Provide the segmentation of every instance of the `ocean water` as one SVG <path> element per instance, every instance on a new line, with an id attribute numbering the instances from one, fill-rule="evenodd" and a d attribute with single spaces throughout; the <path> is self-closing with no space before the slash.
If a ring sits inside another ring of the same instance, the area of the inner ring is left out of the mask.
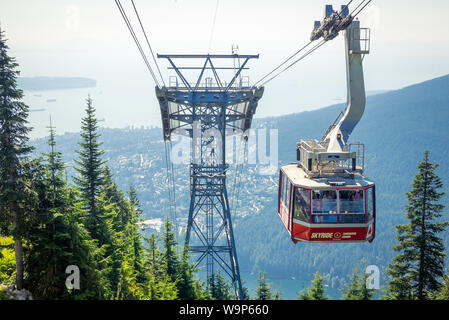
<path id="1" fill-rule="evenodd" d="M 142 127 L 160 126 L 160 112 L 158 103 L 154 93 L 154 87 L 147 82 L 140 83 L 140 87 L 125 81 L 115 81 L 109 80 L 97 81 L 97 86 L 90 88 L 62 90 L 34 91 L 25 91 L 23 101 L 30 107 L 29 124 L 33 129 L 30 135 L 31 139 L 48 136 L 48 127 L 50 123 L 50 115 L 57 134 L 63 134 L 67 132 L 80 132 L 81 120 L 85 115 L 86 99 L 90 95 L 92 99 L 100 126 L 112 128 L 124 128 L 129 126 Z"/>

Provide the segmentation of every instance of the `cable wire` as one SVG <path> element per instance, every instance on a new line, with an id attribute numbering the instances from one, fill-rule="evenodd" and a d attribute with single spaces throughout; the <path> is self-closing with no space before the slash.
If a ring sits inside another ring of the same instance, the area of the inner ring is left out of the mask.
<path id="1" fill-rule="evenodd" d="M 272 74 L 281 67 L 298 54 L 308 47 L 314 41 L 310 41 L 310 42 L 301 48 L 292 55 L 289 57 L 282 63 L 274 69 L 269 73 L 262 78 L 253 85 L 255 86 L 266 78 Z"/>
<path id="2" fill-rule="evenodd" d="M 156 59 L 151 46 L 145 30 L 144 28 L 137 9 L 134 3 L 134 0 L 131 0 L 133 7 L 137 17 L 143 33 L 146 40 L 146 42 L 149 48 L 154 62 L 156 66 L 162 81 L 165 87 L 165 82 L 163 77 Z"/>
<path id="3" fill-rule="evenodd" d="M 363 3 L 367 0 L 363 0 L 356 6 L 357 7 L 353 9 L 350 15 L 352 15 Z"/>
<path id="4" fill-rule="evenodd" d="M 170 152 L 171 152 L 170 147 L 167 141 L 166 140 L 164 144 L 165 145 L 165 149 L 166 171 L 166 176 L 167 188 L 169 200 L 169 209 L 170 217 L 176 229 L 177 229 L 177 225 L 176 221 L 177 219 L 176 215 L 175 194 L 174 195 L 173 170 L 171 161 Z"/>
<path id="5" fill-rule="evenodd" d="M 327 41 L 323 39 L 323 40 L 316 45 L 310 50 L 305 54 L 298 59 L 296 60 L 281 71 L 270 78 L 261 85 L 262 86 L 266 85 L 269 82 L 274 79 L 297 63 L 302 60 L 315 51 L 327 42 Z M 268 74 L 254 84 L 254 86 L 255 86 L 270 75 L 272 74 L 282 66 L 310 45 L 313 41 L 311 41 L 306 45 L 296 52 L 280 65 L 273 70 Z M 372 0 L 369 0 L 353 17 L 353 19 L 369 4 Z M 352 11 L 351 15 L 362 5 L 364 4 L 366 0 L 364 0 Z M 346 5 L 343 10 L 350 5 L 353 1 L 354 0 L 350 0 Z"/>
<path id="6" fill-rule="evenodd" d="M 120 2 L 120 0 L 115 0 L 117 6 L 127 26 L 140 53 L 155 83 L 158 87 L 160 87 L 159 83 L 154 73 L 142 48 L 138 39 L 130 22 Z"/>
<path id="7" fill-rule="evenodd" d="M 266 85 L 266 84 L 274 79 L 297 63 L 302 60 L 315 51 L 327 42 L 324 39 L 321 41 L 305 54 L 300 57 L 300 58 L 296 60 L 281 71 L 270 78 L 261 85 L 261 87 Z"/>
<path id="8" fill-rule="evenodd" d="M 349 5 L 354 1 L 353 0 L 349 1 L 342 9 L 341 12 L 345 10 L 345 9 L 349 7 Z"/>
<path id="9" fill-rule="evenodd" d="M 237 217 L 237 212 L 239 207 L 239 203 L 240 193 L 242 182 L 242 175 L 243 167 L 245 162 L 245 158 L 246 160 L 248 156 L 247 140 L 245 140 L 244 145 L 243 156 L 243 160 L 241 164 L 240 165 L 240 170 L 238 174 L 238 184 L 235 198 L 233 200 L 233 205 L 234 207 L 232 211 L 235 217 L 236 215 Z"/>
<path id="10" fill-rule="evenodd" d="M 213 21 L 211 32 L 209 40 L 208 52 L 209 54 L 211 49 L 213 37 L 215 29 L 216 20 L 219 4 L 219 0 L 217 0 L 216 5 Z"/>
<path id="11" fill-rule="evenodd" d="M 177 230 L 177 212 L 176 195 L 175 176 L 176 176 L 173 162 L 171 157 L 172 153 L 172 142 L 170 139 L 169 146 L 169 160 L 171 165 L 171 169 L 172 193 L 173 197 L 174 213 L 174 220 L 175 230 Z"/>
<path id="12" fill-rule="evenodd" d="M 369 3 L 373 0 L 370 0 L 353 16 L 356 17 Z"/>
<path id="13" fill-rule="evenodd" d="M 314 42 L 315 41 L 311 41 L 308 43 L 288 58 L 282 63 L 254 84 L 254 86 L 255 86 L 266 78 L 272 74 L 277 70 L 284 65 L 290 60 L 301 52 Z M 354 0 L 350 0 L 345 6 L 342 10 L 342 11 L 346 9 L 353 1 Z M 264 83 L 264 84 L 268 82 L 268 81 Z M 363 0 L 364 3 L 365 0 Z"/>
<path id="14" fill-rule="evenodd" d="M 242 141 L 240 141 L 238 145 L 237 147 L 236 145 L 236 163 L 234 177 L 234 181 L 232 186 L 231 197 L 231 201 L 230 208 L 232 213 L 233 211 L 233 209 L 235 201 L 235 192 L 238 178 L 239 174 L 239 171 L 241 171 L 241 165 L 244 160 L 244 158 L 241 163 L 240 161 L 241 153 Z"/>

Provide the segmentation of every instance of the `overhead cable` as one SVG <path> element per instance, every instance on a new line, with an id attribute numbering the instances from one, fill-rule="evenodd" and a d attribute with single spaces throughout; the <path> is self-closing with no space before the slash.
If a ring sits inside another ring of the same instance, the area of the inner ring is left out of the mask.
<path id="1" fill-rule="evenodd" d="M 282 73 L 286 71 L 294 65 L 305 58 L 326 43 L 327 41 L 323 39 L 323 40 L 316 45 L 305 54 L 282 70 L 264 82 L 261 86 L 263 86 L 280 75 Z M 254 84 L 254 86 L 258 85 L 261 82 L 276 71 L 301 52 L 309 46 L 310 46 L 313 41 L 311 41 L 299 50 L 292 55 L 281 64 L 274 69 Z M 352 12 L 351 15 L 356 12 L 352 18 L 354 19 L 372 0 L 367 1 L 363 0 L 358 5 Z M 351 0 L 344 6 L 342 10 L 344 10 L 354 1 Z M 363 8 L 359 9 L 363 4 Z"/>
<path id="2" fill-rule="evenodd" d="M 137 17 L 143 33 L 146 40 L 146 42 L 149 48 L 154 62 L 157 68 L 162 81 L 165 87 L 165 82 L 163 77 L 156 59 L 151 46 L 145 30 L 141 21 L 140 16 L 136 7 L 134 3 L 134 0 L 131 0 L 133 7 Z"/>
<path id="3" fill-rule="evenodd" d="M 289 65 L 281 71 L 276 74 L 272 77 L 270 78 L 261 85 L 262 86 L 266 85 L 266 84 L 274 79 L 297 63 L 302 60 L 315 51 L 327 42 L 323 39 L 316 45 L 306 53 Z"/>
<path id="4" fill-rule="evenodd" d="M 215 29 L 216 20 L 219 4 L 219 0 L 217 0 L 215 10 L 211 32 L 209 40 L 208 52 L 209 54 L 211 49 L 213 37 Z"/>
<path id="5" fill-rule="evenodd" d="M 127 16 L 120 2 L 120 0 L 115 0 L 117 6 L 125 22 L 138 49 L 141 54 L 142 57 L 155 83 L 158 87 L 160 86 L 158 81 L 144 52 L 141 45 Z"/>

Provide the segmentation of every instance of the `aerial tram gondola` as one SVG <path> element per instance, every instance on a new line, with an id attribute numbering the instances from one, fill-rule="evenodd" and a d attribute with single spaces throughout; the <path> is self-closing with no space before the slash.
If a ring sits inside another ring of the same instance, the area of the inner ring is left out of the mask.
<path id="1" fill-rule="evenodd" d="M 358 142 L 354 143 L 348 142 L 348 138 L 363 115 L 366 101 L 362 64 L 363 56 L 369 53 L 369 29 L 360 28 L 360 22 L 351 18 L 344 7 L 341 13 L 334 12 L 331 6 L 326 6 L 326 17 L 322 25 L 316 24 L 314 32 L 322 37 L 327 41 L 331 33 L 334 38 L 340 31 L 344 31 L 346 59 L 347 91 L 348 100 L 346 108 L 328 129 L 321 140 L 301 140 L 297 145 L 297 162 L 282 167 L 280 171 L 278 199 L 278 213 L 291 237 L 293 242 L 372 242 L 375 237 L 376 218 L 375 195 L 375 184 L 364 177 L 364 145 Z"/>

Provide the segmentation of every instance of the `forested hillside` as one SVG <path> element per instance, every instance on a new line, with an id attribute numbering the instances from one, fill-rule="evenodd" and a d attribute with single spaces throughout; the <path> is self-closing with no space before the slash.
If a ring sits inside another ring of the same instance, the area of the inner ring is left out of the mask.
<path id="1" fill-rule="evenodd" d="M 449 75 L 399 90 L 368 97 L 366 111 L 350 140 L 363 142 L 366 146 L 366 175 L 377 184 L 377 212 L 378 222 L 376 238 L 373 244 L 292 244 L 276 212 L 277 176 L 259 175 L 257 165 L 244 165 L 237 212 L 234 213 L 235 234 L 240 265 L 243 272 L 267 271 L 269 278 L 281 278 L 294 277 L 310 281 L 316 271 L 330 275 L 330 286 L 338 288 L 349 278 L 353 266 L 358 263 L 362 266 L 373 264 L 380 266 L 382 276 L 381 284 L 386 284 L 385 271 L 393 256 L 392 246 L 396 244 L 396 231 L 394 226 L 405 222 L 406 193 L 411 187 L 417 164 L 422 158 L 425 150 L 429 148 L 431 161 L 441 164 L 436 173 L 442 178 L 446 192 L 449 185 L 449 164 L 447 160 L 448 153 L 446 137 L 449 133 Z M 164 218 L 168 211 L 164 150 L 161 129 L 156 128 L 148 130 L 138 129 L 133 130 L 101 129 L 105 158 L 121 190 L 127 190 L 131 182 L 135 185 L 147 219 Z M 279 130 L 279 166 L 296 160 L 295 143 L 302 138 L 320 138 L 329 125 L 346 106 L 340 104 L 319 110 L 272 118 L 255 119 L 253 128 L 275 128 Z M 176 191 L 179 226 L 184 225 L 189 206 L 188 165 L 176 165 Z M 73 165 L 79 134 L 65 134 L 56 138 L 59 150 L 68 166 Z M 46 151 L 46 140 L 33 141 L 36 155 Z M 228 189 L 233 190 L 234 171 L 230 171 Z M 449 237 L 444 235 L 446 249 L 449 245 Z M 69 179 L 73 171 L 68 170 Z M 448 203 L 447 196 L 442 202 Z"/>

